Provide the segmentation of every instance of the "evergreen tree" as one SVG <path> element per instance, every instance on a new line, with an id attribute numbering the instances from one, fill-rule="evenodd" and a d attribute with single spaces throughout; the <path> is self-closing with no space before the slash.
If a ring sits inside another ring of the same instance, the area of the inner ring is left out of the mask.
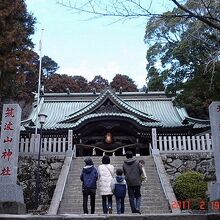
<path id="1" fill-rule="evenodd" d="M 53 60 L 49 57 L 47 56 L 43 56 L 42 59 L 42 73 L 43 71 L 42 76 L 43 74 L 46 78 L 47 77 L 55 73 L 56 73 L 56 72 L 59 68 L 58 64 Z"/>
<path id="2" fill-rule="evenodd" d="M 33 51 L 33 44 L 30 36 L 34 33 L 34 29 L 35 19 L 31 14 L 27 12 L 26 3 L 22 0 L 0 0 L 0 66 L 0 96 L 3 100 L 7 97 L 8 98 L 16 98 L 22 90 L 26 83 L 28 76 L 38 73 L 36 68 L 38 56 Z"/>
<path id="3" fill-rule="evenodd" d="M 33 99 L 32 91 L 36 90 L 37 85 L 38 65 L 38 56 L 33 50 L 34 45 L 31 39 L 31 35 L 34 34 L 34 25 L 36 21 L 32 14 L 28 13 L 27 10 L 26 5 L 24 0 L 0 0 L 0 117 L 3 103 L 14 101 L 23 101 L 20 104 L 23 110 L 22 113 L 25 118 L 28 114 L 29 109 L 23 109 L 29 106 L 28 105 Z"/>
<path id="4" fill-rule="evenodd" d="M 122 88 L 122 91 L 129 92 L 134 92 L 138 91 L 137 87 L 132 79 L 130 78 L 126 75 L 116 74 L 116 76 L 115 76 L 110 84 L 111 87 L 117 91 L 120 91 Z"/>
<path id="5" fill-rule="evenodd" d="M 181 17 L 172 18 L 164 16 L 170 14 L 180 14 L 184 15 L 185 12 L 178 8 L 176 8 L 171 12 L 166 12 L 163 17 L 152 17 L 147 24 L 146 29 L 145 40 L 149 47 L 147 54 L 148 63 L 147 68 L 149 74 L 148 79 L 152 79 L 152 73 L 156 72 L 158 75 L 154 80 L 160 81 L 162 78 L 168 94 L 175 95 L 178 90 L 183 90 L 181 94 L 178 95 L 177 104 L 187 106 L 189 113 L 192 117 L 208 118 L 208 106 L 212 100 L 220 99 L 219 86 L 220 81 L 219 76 L 219 71 L 220 63 L 219 61 L 220 39 L 217 31 L 195 17 L 185 19 Z M 192 0 L 188 0 L 184 6 L 195 12 L 198 11 L 203 11 L 203 15 L 206 16 L 207 10 L 204 5 Z M 218 10 L 213 7 L 210 10 L 210 14 L 220 15 Z"/>
<path id="6" fill-rule="evenodd" d="M 84 77 L 80 76 L 69 76 L 65 74 L 53 74 L 48 77 L 44 79 L 44 83 L 45 89 L 46 92 L 63 93 L 78 92 L 76 93 L 84 92 L 88 92 L 89 90 L 87 81 Z"/>
<path id="7" fill-rule="evenodd" d="M 89 86 L 90 90 L 96 89 L 95 90 L 97 91 L 95 92 L 100 92 L 104 90 L 106 87 L 107 86 L 109 85 L 108 80 L 104 79 L 101 75 L 96 75 L 93 80 L 89 82 Z"/>

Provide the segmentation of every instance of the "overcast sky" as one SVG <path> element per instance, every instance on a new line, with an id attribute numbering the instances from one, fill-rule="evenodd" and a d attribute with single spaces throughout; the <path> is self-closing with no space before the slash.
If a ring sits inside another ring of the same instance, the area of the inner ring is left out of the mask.
<path id="1" fill-rule="evenodd" d="M 107 18 L 84 20 L 86 18 L 74 13 L 70 10 L 57 4 L 55 0 L 26 0 L 28 12 L 32 12 L 37 19 L 36 31 L 32 41 L 36 44 L 35 49 L 39 54 L 39 41 L 41 37 L 41 30 L 44 28 L 42 40 L 42 55 L 46 55 L 53 59 L 60 67 L 57 72 L 61 74 L 74 75 L 82 75 L 88 80 L 92 80 L 95 75 L 100 75 L 110 81 L 118 73 L 127 75 L 135 81 L 136 85 L 140 88 L 144 85 L 147 74 L 145 67 L 147 62 L 146 59 L 147 46 L 144 42 L 146 19 L 134 19 L 123 23 L 119 22 L 112 24 L 113 20 L 111 18 Z"/>

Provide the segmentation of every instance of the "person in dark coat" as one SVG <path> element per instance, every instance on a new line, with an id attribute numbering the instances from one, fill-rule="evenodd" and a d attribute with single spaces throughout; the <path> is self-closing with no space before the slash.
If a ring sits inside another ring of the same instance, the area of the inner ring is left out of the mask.
<path id="1" fill-rule="evenodd" d="M 88 197 L 90 196 L 91 214 L 94 214 L 95 212 L 95 200 L 97 185 L 98 174 L 97 170 L 94 166 L 92 159 L 90 157 L 86 157 L 84 161 L 85 163 L 85 167 L 83 167 L 80 177 L 80 178 L 82 182 L 83 203 L 83 208 L 84 214 L 88 214 Z"/>
<path id="2" fill-rule="evenodd" d="M 134 158 L 133 159 L 133 154 L 131 151 L 127 151 L 126 154 L 126 159 L 123 164 L 123 169 L 125 177 L 126 183 L 127 181 L 128 191 L 129 201 L 132 213 L 139 213 L 141 214 L 140 210 L 141 198 L 141 184 L 142 180 L 141 176 L 143 171 L 142 170 L 141 166 L 138 161 Z"/>
<path id="3" fill-rule="evenodd" d="M 125 199 L 126 194 L 127 186 L 125 179 L 125 176 L 124 178 L 122 169 L 117 169 L 116 172 L 116 176 L 112 182 L 111 187 L 112 185 L 112 190 L 115 196 L 116 202 L 117 215 L 118 214 L 123 214 L 125 209 L 124 201 Z"/>

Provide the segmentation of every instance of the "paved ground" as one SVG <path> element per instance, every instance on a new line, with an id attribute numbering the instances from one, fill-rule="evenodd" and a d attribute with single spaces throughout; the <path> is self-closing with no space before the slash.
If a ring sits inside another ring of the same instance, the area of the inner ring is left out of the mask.
<path id="1" fill-rule="evenodd" d="M 102 214 L 96 215 L 79 215 L 75 214 L 64 215 L 66 214 L 54 216 L 44 215 L 13 215 L 1 214 L 0 216 L 0 220 L 21 220 L 25 219 L 32 220 L 66 220 L 64 219 L 71 220 L 78 220 L 76 219 L 83 220 L 81 219 L 88 220 L 94 219 L 107 220 L 134 220 L 185 220 L 220 220 L 220 214 L 182 214 L 178 215 L 170 214 L 165 214 L 145 215 L 140 215 L 136 214 L 128 215 L 106 215 Z"/>

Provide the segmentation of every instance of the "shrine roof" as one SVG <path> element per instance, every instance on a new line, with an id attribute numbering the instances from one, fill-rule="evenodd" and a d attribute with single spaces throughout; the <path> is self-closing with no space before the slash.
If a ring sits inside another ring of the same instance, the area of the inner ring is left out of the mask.
<path id="1" fill-rule="evenodd" d="M 184 108 L 179 108 L 174 105 L 173 104 L 172 98 L 167 98 L 164 92 L 130 92 L 116 93 L 109 89 L 108 89 L 103 92 L 94 94 L 92 93 L 72 93 L 68 94 L 60 93 L 46 93 L 40 97 L 41 99 L 37 109 L 36 105 L 28 118 L 29 119 L 23 121 L 22 125 L 26 128 L 30 128 L 30 121 L 36 124 L 38 112 L 44 113 L 48 116 L 45 124 L 44 129 L 54 130 L 59 129 L 76 128 L 87 121 L 105 117 L 110 118 L 123 118 L 126 120 L 132 120 L 139 125 L 145 127 L 162 127 L 166 128 L 185 127 L 190 126 L 196 128 L 200 128 L 209 127 L 209 121 L 190 118 Z M 109 101 L 113 107 L 105 112 L 105 108 L 108 104 Z M 184 119 L 187 123 L 183 123 Z"/>

